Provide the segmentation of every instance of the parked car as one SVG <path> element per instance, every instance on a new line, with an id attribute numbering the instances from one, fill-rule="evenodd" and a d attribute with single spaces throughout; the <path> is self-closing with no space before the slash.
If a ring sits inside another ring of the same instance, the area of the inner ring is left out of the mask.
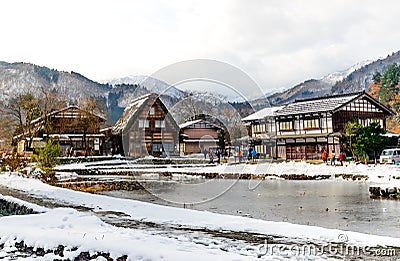
<path id="1" fill-rule="evenodd" d="M 393 149 L 387 149 L 383 150 L 380 156 L 379 162 L 382 164 L 385 163 L 390 163 L 395 164 L 396 162 L 400 162 L 400 148 L 397 148 Z"/>

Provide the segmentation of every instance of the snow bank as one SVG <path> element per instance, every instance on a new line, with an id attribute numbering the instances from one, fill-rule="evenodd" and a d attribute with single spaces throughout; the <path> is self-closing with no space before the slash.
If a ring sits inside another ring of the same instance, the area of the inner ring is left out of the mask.
<path id="1" fill-rule="evenodd" d="M 55 172 L 55 177 L 60 181 L 65 181 L 73 179 L 76 179 L 78 176 L 79 175 L 75 172 Z"/>
<path id="2" fill-rule="evenodd" d="M 223 230 L 241 232 L 249 232 L 258 233 L 266 235 L 274 235 L 292 238 L 298 238 L 324 242 L 338 242 L 338 235 L 342 234 L 346 234 L 350 243 L 373 246 L 379 245 L 396 246 L 400 246 L 400 238 L 385 237 L 354 232 L 310 226 L 300 225 L 283 222 L 274 222 L 249 218 L 245 217 L 224 215 L 210 212 L 185 209 L 159 205 L 133 200 L 109 197 L 108 196 L 91 194 L 50 186 L 37 180 L 24 178 L 14 175 L 4 174 L 0 176 L 0 184 L 13 188 L 25 191 L 41 197 L 46 197 L 76 206 L 83 206 L 91 208 L 95 211 L 112 211 L 126 213 L 132 220 L 152 222 L 157 224 L 176 225 L 198 228 L 204 228 L 212 230 Z"/>
<path id="3" fill-rule="evenodd" d="M 70 208 L 57 208 L 41 214 L 25 216 L 10 216 L 0 218 L 0 244 L 10 241 L 23 240 L 27 246 L 32 246 L 35 248 L 54 249 L 61 245 L 65 246 L 65 254 L 64 258 L 75 258 L 79 253 L 88 251 L 90 253 L 101 252 L 110 253 L 111 257 L 115 259 L 126 254 L 130 259 L 141 260 L 211 260 L 215 259 L 222 260 L 239 260 L 238 254 L 224 252 L 188 242 L 179 242 L 175 239 L 146 233 L 146 231 L 114 227 L 103 222 L 98 218 L 88 213 L 83 213 Z M 55 254 L 48 254 L 41 259 L 43 260 L 53 260 Z M 71 250 L 75 247 L 79 248 L 76 250 Z M 245 257 L 240 256 L 241 260 Z"/>
<path id="4" fill-rule="evenodd" d="M 313 176 L 322 175 L 351 174 L 356 175 L 381 176 L 391 176 L 393 177 L 400 176 L 400 166 L 384 165 L 368 165 L 351 163 L 347 163 L 343 166 L 334 166 L 322 164 L 311 164 L 304 162 L 296 162 L 292 161 L 290 162 L 272 163 L 250 164 L 239 164 L 235 165 L 221 164 L 214 167 L 174 169 L 175 173 L 183 172 L 206 173 L 226 173 L 239 174 L 244 173 L 261 175 L 266 174 L 276 175 L 279 176 L 285 174 L 306 175 Z"/>
<path id="5" fill-rule="evenodd" d="M 276 163 L 242 164 L 231 165 L 229 164 L 220 164 L 215 166 L 205 165 L 195 167 L 191 166 L 144 164 L 131 164 L 127 161 L 119 161 L 114 161 L 97 162 L 95 166 L 90 163 L 63 165 L 57 166 L 55 170 L 82 170 L 84 169 L 89 170 L 93 168 L 100 169 L 104 172 L 124 171 L 128 171 L 144 173 L 159 173 L 157 172 L 176 174 L 186 174 L 190 173 L 197 174 L 206 174 L 210 173 L 225 174 L 245 174 L 266 175 L 266 174 L 279 176 L 285 174 L 316 176 L 321 175 L 331 175 L 331 176 L 344 174 L 363 175 L 369 176 L 373 182 L 386 182 L 383 178 L 390 179 L 400 176 L 400 167 L 393 165 L 372 165 L 356 164 L 352 162 L 346 163 L 342 166 L 338 165 L 334 166 L 322 164 L 311 164 L 304 162 L 286 162 Z"/>
<path id="6" fill-rule="evenodd" d="M 9 196 L 5 196 L 0 194 L 0 199 L 2 199 L 9 202 L 15 203 L 21 205 L 22 205 L 33 210 L 37 212 L 45 212 L 49 210 L 48 208 L 31 203 L 21 200 L 20 199 Z"/>

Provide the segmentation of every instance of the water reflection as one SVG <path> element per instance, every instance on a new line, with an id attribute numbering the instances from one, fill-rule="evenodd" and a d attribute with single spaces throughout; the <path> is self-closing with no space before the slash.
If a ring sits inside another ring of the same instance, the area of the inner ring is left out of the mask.
<path id="1" fill-rule="evenodd" d="M 274 221 L 282 221 L 299 224 L 320 226 L 322 227 L 354 231 L 371 234 L 400 237 L 400 201 L 370 199 L 368 190 L 369 184 L 362 182 L 354 182 L 327 180 L 313 181 L 264 180 L 253 190 L 249 189 L 249 181 L 239 180 L 227 191 L 214 199 L 206 201 L 210 195 L 214 195 L 223 189 L 232 184 L 232 180 L 217 179 L 212 182 L 202 183 L 201 189 L 197 189 L 195 184 L 189 186 L 178 182 L 160 189 L 153 185 L 152 191 L 156 196 L 140 191 L 113 191 L 104 193 L 115 196 L 150 201 L 162 204 L 183 206 L 183 204 L 174 204 L 169 202 L 184 202 L 186 207 L 201 210 L 206 210 L 226 214 L 239 215 Z M 195 203 L 200 201 L 205 201 L 199 205 Z"/>

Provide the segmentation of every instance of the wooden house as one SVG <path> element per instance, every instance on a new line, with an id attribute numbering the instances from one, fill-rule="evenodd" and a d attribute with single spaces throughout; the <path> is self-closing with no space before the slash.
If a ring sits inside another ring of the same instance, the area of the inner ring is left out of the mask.
<path id="1" fill-rule="evenodd" d="M 208 152 L 212 148 L 217 148 L 218 144 L 218 133 L 223 130 L 227 137 L 228 132 L 222 123 L 214 119 L 207 119 L 203 116 L 200 116 L 195 119 L 185 122 L 179 125 L 180 129 L 181 142 L 180 143 L 181 148 L 180 149 L 183 153 L 187 154 L 196 153 L 200 153 L 204 151 L 205 148 Z M 229 142 L 229 138 L 227 138 L 227 145 Z"/>
<path id="2" fill-rule="evenodd" d="M 268 107 L 254 113 L 242 119 L 242 121 L 246 124 L 249 135 L 249 139 L 250 141 L 248 145 L 256 150 L 258 154 L 262 157 L 270 158 L 276 158 L 276 134 L 277 136 L 276 127 L 274 113 L 279 110 L 285 106 L 271 106 L 273 107 Z"/>
<path id="3" fill-rule="evenodd" d="M 387 107 L 364 92 L 346 94 L 299 100 L 282 106 L 266 108 L 243 119 L 250 127 L 250 134 L 252 142 L 258 153 L 265 151 L 276 157 L 290 159 L 321 159 L 321 155 L 324 149 L 328 152 L 334 150 L 338 153 L 342 148 L 342 143 L 346 125 L 350 121 L 356 120 L 365 127 L 372 122 L 379 122 L 382 127 L 386 129 L 386 118 L 395 113 Z M 275 153 L 270 151 L 275 150 Z"/>
<path id="4" fill-rule="evenodd" d="M 278 156 L 288 159 L 321 159 L 321 154 L 325 148 L 330 153 L 333 149 L 338 154 L 342 148 L 342 138 L 344 134 L 346 125 L 350 121 L 356 120 L 365 127 L 372 122 L 379 122 L 382 127 L 386 129 L 386 118 L 390 115 L 395 114 L 390 109 L 376 100 L 365 92 L 360 92 L 317 98 L 299 100 L 287 105 L 274 113 L 277 133 L 277 152 Z"/>
<path id="5" fill-rule="evenodd" d="M 113 153 L 131 157 L 156 156 L 171 155 L 178 154 L 179 146 L 179 127 L 173 118 L 169 113 L 168 110 L 157 94 L 151 93 L 133 100 L 125 109 L 121 117 L 112 128 L 112 133 L 115 138 L 113 141 Z"/>
<path id="6" fill-rule="evenodd" d="M 61 150 L 63 156 L 90 155 L 102 155 L 103 153 L 104 135 L 100 133 L 100 127 L 105 123 L 106 119 L 102 116 L 95 113 L 86 111 L 74 105 L 62 109 L 51 112 L 36 119 L 31 122 L 32 128 L 35 134 L 32 142 L 26 142 L 26 139 L 20 139 L 18 145 L 18 150 L 23 151 L 28 151 L 37 148 L 43 147 L 47 139 L 50 138 L 56 141 L 60 144 Z M 30 144 L 31 148 L 26 147 L 26 144 Z M 25 135 L 19 135 L 22 137 Z"/>

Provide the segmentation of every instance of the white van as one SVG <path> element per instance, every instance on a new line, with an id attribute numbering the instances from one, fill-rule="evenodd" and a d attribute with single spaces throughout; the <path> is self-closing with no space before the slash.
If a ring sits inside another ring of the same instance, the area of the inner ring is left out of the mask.
<path id="1" fill-rule="evenodd" d="M 400 162 L 400 148 L 395 148 L 397 149 L 387 149 L 383 150 L 380 156 L 379 161 L 381 164 L 386 163 L 393 163 Z"/>

